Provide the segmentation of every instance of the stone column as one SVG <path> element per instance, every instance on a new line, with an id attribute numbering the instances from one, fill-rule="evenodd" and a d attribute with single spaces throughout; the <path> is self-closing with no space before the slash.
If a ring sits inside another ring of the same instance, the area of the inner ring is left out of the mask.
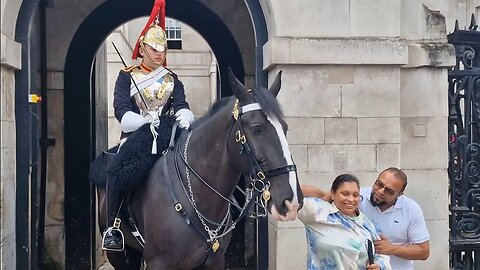
<path id="1" fill-rule="evenodd" d="M 0 157 L 0 235 L 1 242 L 0 247 L 0 269 L 15 269 L 16 265 L 16 231 L 15 227 L 16 197 L 16 134 L 15 111 L 15 71 L 21 69 L 21 45 L 13 40 L 13 33 L 4 33 L 4 30 L 9 30 L 2 27 L 1 38 L 0 68 L 1 72 L 0 99 L 0 128 L 1 132 Z M 6 14 L 2 9 L 2 17 L 7 16 L 14 16 L 10 14 Z"/>

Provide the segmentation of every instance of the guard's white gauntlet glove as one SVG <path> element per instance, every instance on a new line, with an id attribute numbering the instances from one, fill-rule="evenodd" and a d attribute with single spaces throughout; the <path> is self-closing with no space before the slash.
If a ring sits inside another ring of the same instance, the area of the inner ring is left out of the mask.
<path id="1" fill-rule="evenodd" d="M 121 130 L 126 133 L 128 133 L 132 132 L 136 130 L 144 124 L 148 122 L 146 120 L 142 115 L 132 112 L 133 111 L 128 111 L 123 115 L 121 120 L 120 122 Z"/>
<path id="2" fill-rule="evenodd" d="M 144 118 L 146 123 L 149 123 L 155 125 L 153 126 L 158 126 L 159 122 L 159 115 L 157 111 L 147 111 L 145 112 L 144 113 Z"/>
<path id="3" fill-rule="evenodd" d="M 188 109 L 181 109 L 175 113 L 176 119 L 179 123 L 180 128 L 184 128 L 188 129 L 190 125 L 193 121 L 194 120 L 194 116 L 192 112 Z"/>
<path id="4" fill-rule="evenodd" d="M 142 126 L 147 123 L 152 123 L 156 126 L 158 125 L 159 119 L 158 112 L 145 112 L 141 115 L 131 111 L 127 111 L 123 116 L 120 123 L 121 127 L 121 130 L 126 133 L 129 133 L 135 131 Z"/>

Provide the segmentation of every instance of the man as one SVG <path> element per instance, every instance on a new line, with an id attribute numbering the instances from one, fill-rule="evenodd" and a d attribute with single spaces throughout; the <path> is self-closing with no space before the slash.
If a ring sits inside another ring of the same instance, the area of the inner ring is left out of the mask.
<path id="1" fill-rule="evenodd" d="M 422 211 L 418 203 L 404 195 L 403 193 L 407 184 L 407 178 L 404 172 L 397 168 L 391 167 L 381 172 L 371 188 L 361 188 L 361 194 L 364 199 L 360 204 L 360 209 L 373 220 L 378 225 L 382 232 L 382 240 L 375 241 L 375 251 L 381 254 L 390 255 L 392 269 L 397 270 L 413 270 L 413 260 L 426 260 L 429 256 L 430 250 L 429 241 L 429 237 Z M 319 197 L 327 201 L 331 200 L 330 194 L 312 186 L 306 185 L 302 185 L 302 190 L 305 196 L 310 196 Z"/>
<path id="2" fill-rule="evenodd" d="M 167 49 L 167 41 L 164 29 L 165 15 L 165 0 L 156 0 L 151 13 L 150 18 L 137 41 L 132 58 L 142 57 L 141 64 L 128 67 L 121 70 L 116 81 L 113 104 L 116 118 L 119 122 L 122 130 L 120 148 L 126 140 L 128 136 L 145 124 L 149 123 L 153 138 L 152 154 L 156 154 L 156 138 L 157 134 L 155 130 L 159 124 L 159 116 L 163 114 L 175 114 L 178 123 L 181 128 L 188 128 L 194 117 L 185 98 L 184 86 L 175 74 L 170 70 L 164 67 Z M 121 220 L 118 215 L 125 191 L 120 189 L 112 176 L 107 181 L 107 193 L 108 223 L 111 227 L 106 230 L 103 238 L 102 249 L 112 251 L 123 251 L 123 236 L 119 228 Z"/>

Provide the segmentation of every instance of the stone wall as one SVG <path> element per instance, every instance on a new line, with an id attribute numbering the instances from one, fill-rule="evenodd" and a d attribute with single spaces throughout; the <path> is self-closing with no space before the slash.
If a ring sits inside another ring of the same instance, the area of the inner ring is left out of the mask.
<path id="1" fill-rule="evenodd" d="M 0 68 L 2 73 L 1 84 L 1 136 L 0 177 L 0 237 L 1 241 L 0 248 L 0 269 L 14 269 L 15 263 L 15 206 L 15 175 L 16 161 L 15 159 L 16 147 L 14 111 L 15 106 L 14 99 L 14 89 L 15 85 L 14 76 L 14 70 L 8 68 L 2 63 Z"/>
<path id="2" fill-rule="evenodd" d="M 1 2 L 0 17 L 1 21 L 0 78 L 0 128 L 1 132 L 0 137 L 0 224 L 0 269 L 15 269 L 16 257 L 15 217 L 16 205 L 15 187 L 16 181 L 16 130 L 15 115 L 15 71 L 21 68 L 21 45 L 14 40 L 15 24 L 20 6 L 20 1 L 7 1 Z"/>
<path id="3" fill-rule="evenodd" d="M 14 40 L 15 24 L 20 6 L 20 1 L 2 1 L 0 13 L 1 25 L 0 75 L 1 79 L 0 88 L 0 128 L 1 132 L 0 153 L 0 253 L 0 269 L 15 269 L 16 259 L 15 217 L 16 199 L 15 193 L 16 155 L 15 120 L 15 71 L 21 69 L 21 45 Z"/>
<path id="4" fill-rule="evenodd" d="M 64 262 L 65 246 L 64 207 L 64 192 L 65 186 L 64 165 L 63 161 L 65 156 L 64 145 L 64 95 L 63 91 L 64 87 L 63 72 L 48 71 L 47 80 L 48 116 L 48 138 L 55 138 L 55 145 L 49 147 L 47 151 L 47 175 L 46 198 L 45 223 L 45 262 L 51 265 L 63 266 Z"/>
<path id="5" fill-rule="evenodd" d="M 264 67 L 273 75 L 279 70 L 283 70 L 282 90 L 279 95 L 289 126 L 288 138 L 298 169 L 301 183 L 314 184 L 328 191 L 335 176 L 345 172 L 352 172 L 360 178 L 363 186 L 371 186 L 378 173 L 387 167 L 394 166 L 404 169 L 410 179 L 405 194 L 417 201 L 423 209 L 430 235 L 431 255 L 427 261 L 416 261 L 417 269 L 448 269 L 448 190 L 447 166 L 448 152 L 446 140 L 448 119 L 447 88 L 447 69 L 455 63 L 453 46 L 446 44 L 447 24 L 451 20 L 449 7 L 456 6 L 449 1 L 386 0 L 342 1 L 308 1 L 294 2 L 286 1 L 262 1 L 269 27 L 270 38 L 264 48 Z M 269 226 L 270 248 L 270 269 L 306 269 L 306 240 L 303 226 L 299 221 L 280 223 L 270 220 Z"/>

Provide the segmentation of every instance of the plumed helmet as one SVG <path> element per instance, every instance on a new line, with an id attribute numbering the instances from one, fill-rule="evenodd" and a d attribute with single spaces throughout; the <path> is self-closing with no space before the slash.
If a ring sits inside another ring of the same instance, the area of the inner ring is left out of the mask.
<path id="1" fill-rule="evenodd" d="M 148 29 L 144 35 L 140 37 L 140 43 L 147 44 L 149 45 L 156 50 L 160 52 L 162 52 L 166 50 L 167 46 L 167 40 L 165 31 L 159 26 L 159 25 L 155 24 Z"/>
<path id="2" fill-rule="evenodd" d="M 137 59 L 137 57 L 141 57 L 139 53 L 139 48 L 145 44 L 148 44 L 156 50 L 161 52 L 166 50 L 167 46 L 167 40 L 165 32 L 165 0 L 156 0 L 153 7 L 149 18 L 137 41 L 133 52 L 132 59 Z"/>

